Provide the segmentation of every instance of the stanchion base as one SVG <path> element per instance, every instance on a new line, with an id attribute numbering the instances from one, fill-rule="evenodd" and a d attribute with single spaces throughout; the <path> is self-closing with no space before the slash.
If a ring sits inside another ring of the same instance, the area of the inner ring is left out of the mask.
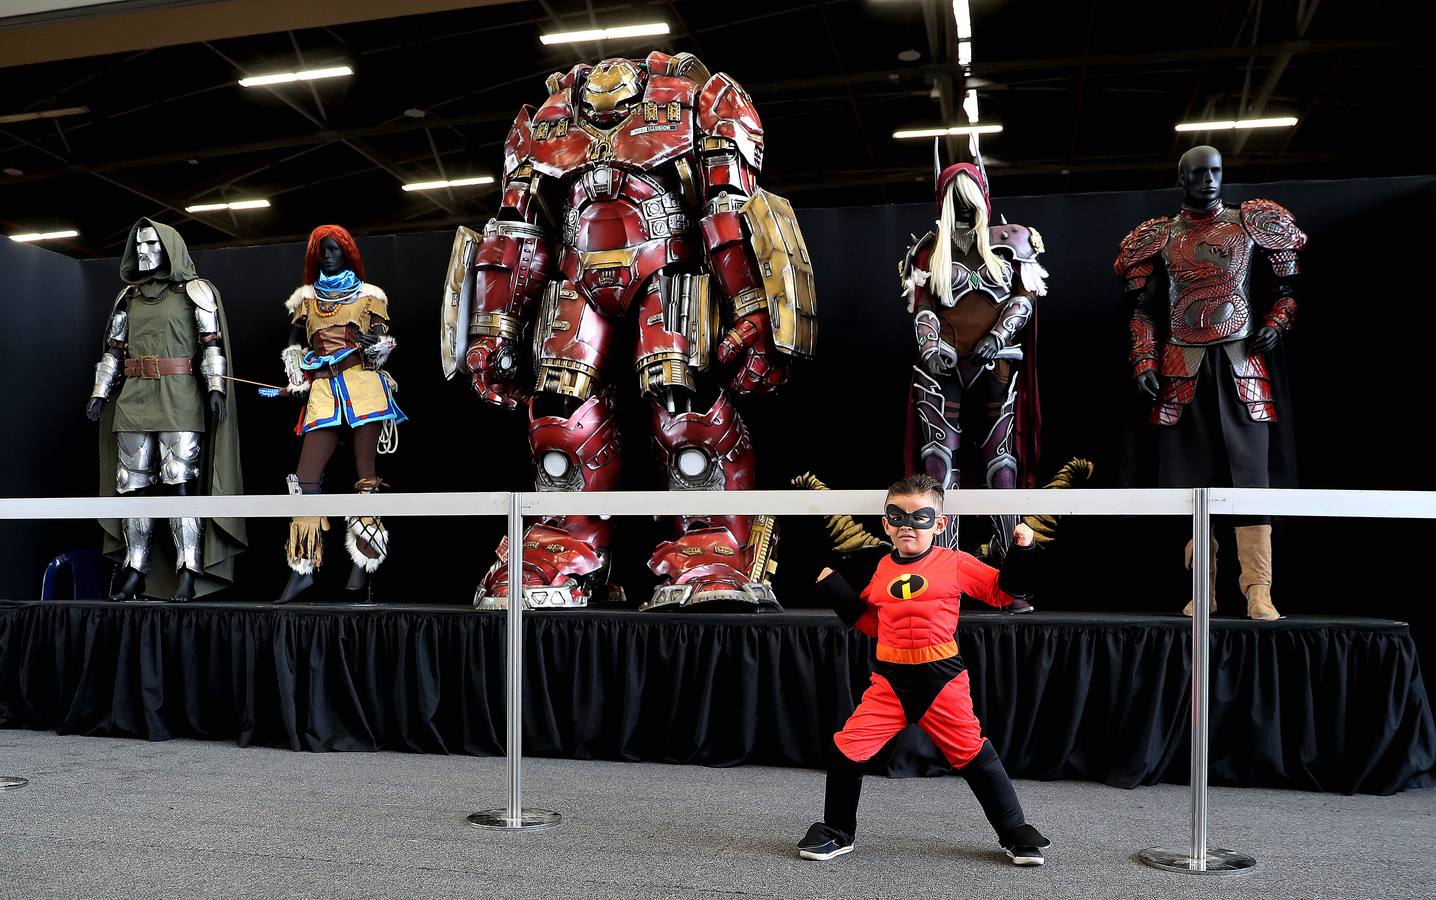
<path id="1" fill-rule="evenodd" d="M 1188 874 L 1223 876 L 1248 874 L 1256 870 L 1258 863 L 1254 858 L 1245 854 L 1218 848 L 1208 848 L 1205 868 L 1199 868 L 1190 854 L 1190 849 L 1178 850 L 1163 848 L 1148 848 L 1138 854 L 1140 861 L 1157 869 Z"/>
<path id="2" fill-rule="evenodd" d="M 0 790 L 5 790 L 22 788 L 28 784 L 28 780 L 22 777 L 12 776 L 0 776 Z"/>
<path id="3" fill-rule="evenodd" d="M 507 808 L 479 811 L 466 817 L 469 824 L 479 828 L 495 830 L 524 831 L 535 831 L 558 827 L 563 821 L 558 813 L 540 809 L 524 808 L 518 818 L 511 818 Z"/>

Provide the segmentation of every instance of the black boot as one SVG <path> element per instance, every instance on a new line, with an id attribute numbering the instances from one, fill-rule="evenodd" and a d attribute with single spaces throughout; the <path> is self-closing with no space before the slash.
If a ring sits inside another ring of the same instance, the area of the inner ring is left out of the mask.
<path id="1" fill-rule="evenodd" d="M 128 601 L 137 599 L 143 593 L 145 586 L 145 574 L 135 569 L 127 566 L 122 569 L 122 577 L 114 587 L 110 596 L 111 601 Z"/>
<path id="2" fill-rule="evenodd" d="M 179 574 L 178 585 L 172 597 L 172 602 L 185 603 L 194 599 L 195 593 L 195 575 L 190 569 L 182 569 Z"/>
<path id="3" fill-rule="evenodd" d="M 346 590 L 350 592 L 362 592 L 366 595 L 358 600 L 363 603 L 368 599 L 367 595 L 370 584 L 371 574 L 365 567 L 356 564 L 352 566 L 350 575 L 346 584 Z"/>
<path id="4" fill-rule="evenodd" d="M 291 601 L 315 584 L 315 576 L 311 573 L 302 574 L 291 570 L 291 574 L 279 598 L 274 601 L 278 604 L 287 603 Z"/>

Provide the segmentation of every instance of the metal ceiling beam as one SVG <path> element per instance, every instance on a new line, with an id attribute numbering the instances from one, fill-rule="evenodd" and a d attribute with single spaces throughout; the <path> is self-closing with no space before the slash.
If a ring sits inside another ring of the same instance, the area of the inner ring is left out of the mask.
<path id="1" fill-rule="evenodd" d="M 942 72 L 933 76 L 931 83 L 937 94 L 940 122 L 951 123 L 960 121 L 959 113 L 960 107 L 958 78 L 956 64 L 956 25 L 947 15 L 952 6 L 946 0 L 925 0 L 922 11 L 928 43 L 929 57 Z M 964 158 L 957 136 L 948 136 L 944 141 L 947 160 L 952 161 Z"/>
<path id="2" fill-rule="evenodd" d="M 206 0 L 202 2 L 112 3 L 63 15 L 0 22 L 0 68 L 261 34 L 473 7 L 498 5 L 512 0 L 405 0 L 401 5 L 389 0 Z"/>
<path id="3" fill-rule="evenodd" d="M 184 201 L 177 198 L 167 198 L 104 174 L 92 173 L 94 177 L 164 208 L 186 220 L 199 221 L 233 238 L 248 236 L 245 232 L 220 226 L 210 222 L 197 219 L 183 209 Z M 64 156 L 11 133 L 0 130 L 0 134 L 26 145 L 41 153 L 62 161 L 67 161 Z"/>
<path id="4" fill-rule="evenodd" d="M 1293 59 L 1292 53 L 1282 53 L 1274 59 L 1263 84 L 1252 104 L 1242 112 L 1242 118 L 1258 118 L 1262 116 L 1282 76 Z M 1303 0 L 1299 5 L 1296 27 L 1298 37 L 1304 36 L 1314 16 L 1319 0 Z M 1246 130 L 1239 135 L 1233 149 L 1234 153 L 1240 154 L 1244 149 L 1253 132 Z"/>
<path id="5" fill-rule="evenodd" d="M 71 175 L 121 171 L 129 169 L 187 162 L 191 159 L 220 158 L 316 145 L 339 143 L 348 140 L 421 131 L 427 129 L 501 123 L 507 126 L 513 121 L 515 109 L 506 109 L 464 116 L 412 119 L 375 125 L 340 129 L 325 128 L 310 133 L 281 138 L 211 147 L 203 147 L 163 154 L 72 165 L 48 170 L 29 172 L 24 175 L 0 179 L 0 186 L 47 180 Z"/>
<path id="6" fill-rule="evenodd" d="M 1049 74 L 1055 72 L 1080 73 L 1084 67 L 1088 70 L 1169 63 L 1188 63 L 1209 58 L 1244 59 L 1250 56 L 1274 56 L 1290 53 L 1293 57 L 1361 51 L 1390 51 L 1417 46 L 1420 42 L 1414 39 L 1389 41 L 1296 41 L 1245 47 L 1224 47 L 1193 50 L 1179 50 L 1097 55 L 1087 57 L 1073 56 L 982 61 L 980 68 L 983 77 L 1014 74 Z M 928 81 L 945 73 L 948 68 L 940 63 L 922 66 L 892 67 L 862 72 L 769 82 L 745 82 L 745 87 L 754 94 L 785 90 L 794 90 L 878 82 Z"/>
<path id="7" fill-rule="evenodd" d="M 992 167 L 990 173 L 999 186 L 1004 178 L 1039 176 L 1057 176 L 1108 173 L 1170 172 L 1171 166 L 1165 155 L 1154 155 L 1126 160 L 1099 158 L 1088 161 L 1069 162 L 1064 159 L 1042 160 Z M 931 178 L 930 166 L 910 167 L 891 168 L 878 176 L 867 170 L 817 173 L 810 179 L 791 180 L 787 188 L 791 194 L 834 189 L 839 187 L 928 182 Z M 1250 169 L 1262 167 L 1331 164 L 1343 158 L 1336 154 L 1311 154 L 1284 156 L 1262 154 L 1228 158 L 1225 162 L 1228 168 L 1239 167 Z"/>
<path id="8" fill-rule="evenodd" d="M 403 183 L 411 180 L 411 175 L 402 171 L 383 154 L 361 143 L 358 139 L 344 138 L 340 142 L 374 164 L 387 171 Z M 264 88 L 274 97 L 314 125 L 323 128 L 325 123 L 295 102 L 282 91 Z M 424 193 L 422 199 L 442 209 L 451 215 L 457 214 L 454 206 L 429 193 Z M 205 46 L 240 72 L 244 72 L 244 67 L 213 45 L 206 42 Z"/>
<path id="9" fill-rule="evenodd" d="M 251 154 L 432 129 L 511 123 L 516 109 L 507 107 L 464 116 L 415 119 L 342 129 L 320 128 L 307 134 L 213 147 L 200 147 L 178 152 L 69 165 L 0 179 L 0 187 L 76 175 L 87 175 L 186 162 L 190 159 L 204 159 Z M 1349 42 L 1297 42 L 1259 46 L 1188 51 L 1123 54 L 1088 57 L 1087 69 L 1132 65 L 1147 65 L 1171 61 L 1188 62 L 1210 55 L 1231 58 L 1290 54 L 1293 58 L 1304 55 L 1354 51 L 1382 51 L 1410 45 L 1412 41 L 1357 41 Z M 880 85 L 889 90 L 895 83 L 925 83 L 952 75 L 950 64 L 935 64 L 894 70 L 890 68 L 837 76 L 810 77 L 744 85 L 753 95 L 777 97 L 825 88 L 843 88 L 856 84 Z M 983 61 L 983 74 L 1054 71 L 1069 64 L 1074 72 L 1081 72 L 1081 58 L 1065 58 L 1054 60 Z"/>

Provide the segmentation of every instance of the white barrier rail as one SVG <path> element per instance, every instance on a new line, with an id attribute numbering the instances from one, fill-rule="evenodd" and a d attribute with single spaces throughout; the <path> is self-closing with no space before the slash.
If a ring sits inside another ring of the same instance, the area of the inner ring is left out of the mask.
<path id="1" fill-rule="evenodd" d="M 46 520 L 139 517 L 197 517 L 282 518 L 301 515 L 445 516 L 509 515 L 511 492 L 435 492 L 423 493 L 200 496 L 181 497 L 133 496 L 0 499 L 0 520 Z M 872 515 L 882 510 L 884 490 L 775 490 L 730 492 L 703 491 L 527 492 L 519 494 L 524 515 Z M 994 515 L 1003 514 L 1172 516 L 1191 514 L 1193 491 L 1186 489 L 1091 489 L 969 490 L 949 492 L 944 511 L 960 515 Z M 1436 492 L 1212 488 L 1210 492 L 1211 515 L 1265 515 L 1315 517 L 1436 518 Z"/>
<path id="2" fill-rule="evenodd" d="M 198 496 L 133 496 L 0 499 L 0 519 L 43 520 L 142 517 L 192 517 L 285 518 L 293 516 L 465 516 L 509 514 L 511 492 L 436 492 L 420 493 Z M 524 515 L 861 515 L 876 515 L 882 510 L 885 492 L 881 490 L 779 490 L 728 492 L 711 491 L 533 492 L 520 494 Z M 1192 505 L 1190 489 L 1134 490 L 1088 489 L 1080 490 L 975 490 L 949 493 L 944 510 L 950 514 L 981 515 L 1009 513 L 1063 515 L 1189 515 Z"/>
<path id="3" fill-rule="evenodd" d="M 774 490 L 770 491 L 715 491 L 537 492 L 520 494 L 525 515 L 795 515 L 878 515 L 882 511 L 886 494 L 884 490 Z M 1189 515 L 1193 505 L 1191 489 L 1129 490 L 1097 489 L 1067 490 L 1038 489 L 1032 490 L 966 490 L 947 493 L 944 512 L 963 515 L 990 515 L 1007 513 L 1069 515 Z"/>
<path id="4" fill-rule="evenodd" d="M 1212 515 L 1253 515 L 1307 517 L 1436 519 L 1436 491 L 1287 490 L 1283 489 L 1211 488 L 1210 493 Z"/>
<path id="5" fill-rule="evenodd" d="M 456 492 L 452 493 L 322 494 L 300 495 L 159 496 L 72 497 L 0 499 L 0 520 L 44 520 L 102 518 L 161 518 L 184 517 L 215 518 L 287 518 L 295 516 L 452 516 L 509 515 L 512 492 Z"/>

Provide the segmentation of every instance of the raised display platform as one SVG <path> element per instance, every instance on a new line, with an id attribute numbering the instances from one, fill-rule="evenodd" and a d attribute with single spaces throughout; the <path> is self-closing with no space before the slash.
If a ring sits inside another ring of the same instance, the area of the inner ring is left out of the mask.
<path id="1" fill-rule="evenodd" d="M 460 606 L 219 603 L 0 603 L 0 726 L 158 739 L 189 737 L 310 750 L 407 750 L 417 752 L 496 754 L 503 753 L 505 616 Z M 536 613 L 526 616 L 526 754 L 727 765 L 823 766 L 831 736 L 866 687 L 871 641 L 822 611 L 721 615 L 590 611 Z M 1221 618 L 1212 620 L 1211 783 L 1386 794 L 1428 782 L 1436 760 L 1436 726 L 1407 625 L 1382 619 L 1292 617 L 1273 624 Z M 1093 780 L 1120 786 L 1187 780 L 1191 622 L 1183 617 L 1039 612 L 1023 616 L 965 611 L 959 633 L 978 715 L 1014 777 Z M 883 763 L 893 775 L 935 774 L 943 768 L 922 732 L 909 728 Z"/>

